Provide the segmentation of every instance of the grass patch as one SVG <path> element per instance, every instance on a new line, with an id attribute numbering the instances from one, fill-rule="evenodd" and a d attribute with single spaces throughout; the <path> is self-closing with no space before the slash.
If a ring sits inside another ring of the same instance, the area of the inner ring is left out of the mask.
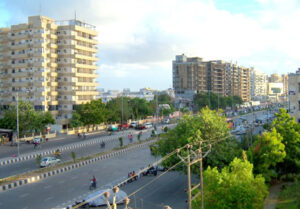
<path id="1" fill-rule="evenodd" d="M 300 182 L 299 182 L 294 183 L 294 184 L 286 186 L 285 187 L 280 193 L 279 197 L 279 201 L 276 206 L 276 209 L 299 209 L 300 207 Z"/>
<path id="2" fill-rule="evenodd" d="M 136 145 L 145 143 L 156 139 L 154 138 L 149 138 L 140 142 L 132 143 L 122 147 L 117 147 L 107 151 L 94 154 L 87 156 L 82 157 L 75 160 L 75 162 L 72 160 L 64 162 L 61 163 L 50 167 L 40 168 L 36 170 L 30 171 L 26 173 L 21 174 L 8 177 L 0 179 L 0 185 L 11 183 L 16 181 L 26 179 L 35 176 L 61 168 L 87 160 L 91 159 L 108 154 L 116 151 L 125 149 Z"/>

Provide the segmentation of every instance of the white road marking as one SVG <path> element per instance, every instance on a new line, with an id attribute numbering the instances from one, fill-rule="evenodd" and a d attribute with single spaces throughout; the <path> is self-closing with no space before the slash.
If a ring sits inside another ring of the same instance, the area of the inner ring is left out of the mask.
<path id="1" fill-rule="evenodd" d="M 27 206 L 22 209 L 28 209 L 28 206 Z"/>
<path id="2" fill-rule="evenodd" d="M 51 187 L 52 187 L 52 185 L 48 185 L 43 187 L 45 188 L 43 189 L 47 189 Z"/>
<path id="3" fill-rule="evenodd" d="M 63 180 L 58 182 L 60 184 L 65 183 L 65 181 Z"/>
<path id="4" fill-rule="evenodd" d="M 49 197 L 44 200 L 47 201 L 53 199 L 53 197 Z"/>
<path id="5" fill-rule="evenodd" d="M 71 179 L 77 179 L 79 177 L 77 176 L 72 176 Z"/>
<path id="6" fill-rule="evenodd" d="M 29 195 L 29 193 L 25 193 L 19 196 L 21 197 L 22 198 L 23 198 Z"/>

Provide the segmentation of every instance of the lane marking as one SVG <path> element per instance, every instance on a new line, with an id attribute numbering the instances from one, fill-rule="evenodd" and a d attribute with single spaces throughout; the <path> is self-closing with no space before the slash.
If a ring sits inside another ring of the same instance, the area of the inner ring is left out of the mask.
<path id="1" fill-rule="evenodd" d="M 44 200 L 47 201 L 53 199 L 53 197 L 49 197 Z"/>
<path id="2" fill-rule="evenodd" d="M 52 185 L 48 185 L 43 187 L 45 188 L 43 189 L 47 189 L 52 187 Z"/>
<path id="3" fill-rule="evenodd" d="M 21 197 L 22 198 L 23 198 L 29 195 L 29 193 L 25 193 L 19 196 Z"/>
<path id="4" fill-rule="evenodd" d="M 65 183 L 65 180 L 62 180 L 58 182 L 60 184 Z"/>

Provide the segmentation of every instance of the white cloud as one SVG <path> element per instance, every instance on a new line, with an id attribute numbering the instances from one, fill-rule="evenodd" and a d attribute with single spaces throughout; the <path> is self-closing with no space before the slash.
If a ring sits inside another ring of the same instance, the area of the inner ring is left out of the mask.
<path id="1" fill-rule="evenodd" d="M 77 0 L 47 1 L 43 1 L 42 9 L 45 15 L 57 19 L 69 19 L 73 17 L 76 9 L 78 18 L 97 26 L 99 34 L 99 75 L 100 87 L 108 88 L 100 84 L 108 85 L 110 89 L 115 86 L 120 89 L 126 85 L 133 88 L 138 88 L 148 81 L 162 88 L 170 87 L 172 78 L 171 69 L 171 62 L 177 54 L 185 53 L 189 56 L 202 56 L 205 60 L 212 59 L 224 59 L 228 61 L 237 61 L 241 64 L 249 67 L 253 65 L 262 71 L 269 73 L 273 72 L 284 73 L 288 71 L 295 71 L 299 57 L 298 52 L 300 45 L 300 30 L 298 23 L 300 16 L 300 6 L 298 0 L 258 0 L 260 7 L 255 16 L 244 15 L 242 11 L 238 14 L 234 14 L 229 11 L 217 9 L 213 0 L 150 0 L 95 0 L 83 1 Z M 7 1 L 5 3 L 9 11 L 17 16 L 13 21 L 20 22 L 20 17 L 25 21 L 24 17 L 36 14 L 37 2 L 28 0 L 25 5 L 21 0 Z M 124 82 L 108 82 L 108 79 L 124 79 Z M 164 76 L 154 77 L 159 72 Z M 133 82 L 125 82 L 133 77 Z"/>

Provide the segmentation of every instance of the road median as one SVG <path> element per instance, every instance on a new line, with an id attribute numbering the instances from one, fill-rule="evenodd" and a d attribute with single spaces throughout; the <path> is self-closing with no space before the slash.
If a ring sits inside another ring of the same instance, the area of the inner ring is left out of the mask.
<path id="1" fill-rule="evenodd" d="M 149 145 L 155 142 L 156 140 L 155 138 L 151 138 L 146 140 L 139 142 L 127 145 L 123 147 L 116 148 L 110 151 L 98 153 L 80 158 L 73 162 L 73 160 L 59 164 L 55 166 L 40 169 L 22 174 L 11 176 L 6 178 L 0 179 L 0 192 L 2 192 L 24 185 L 38 181 L 45 178 L 63 173 L 95 162 L 101 160 L 109 159 L 110 158 L 124 154 L 131 150 Z"/>

